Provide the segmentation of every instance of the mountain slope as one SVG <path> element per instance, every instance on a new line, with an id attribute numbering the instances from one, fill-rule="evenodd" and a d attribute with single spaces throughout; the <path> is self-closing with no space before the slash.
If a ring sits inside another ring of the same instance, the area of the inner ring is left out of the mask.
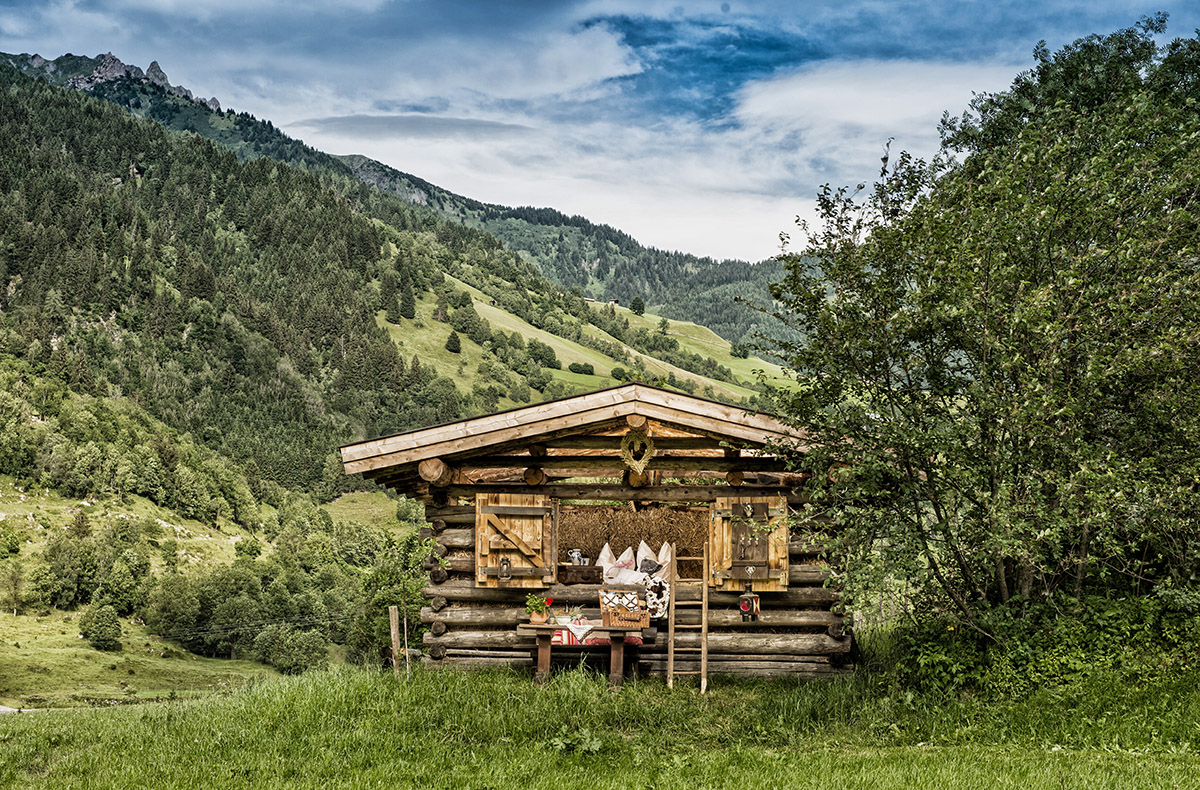
<path id="1" fill-rule="evenodd" d="M 52 82 L 84 90 L 176 130 L 196 132 L 236 152 L 241 160 L 263 156 L 307 168 L 320 168 L 341 176 L 354 177 L 412 205 L 424 207 L 440 218 L 487 231 L 536 266 L 541 273 L 563 288 L 579 288 L 585 295 L 628 304 L 637 296 L 669 318 L 705 324 L 732 343 L 747 342 L 761 327 L 760 314 L 739 300 L 761 305 L 771 304 L 768 284 L 782 276 L 778 262 L 770 260 L 755 264 L 733 260 L 721 261 L 642 246 L 625 232 L 548 208 L 512 207 L 484 203 L 450 192 L 420 178 L 359 155 L 329 156 L 282 134 L 268 121 L 259 121 L 247 113 L 221 112 L 216 99 L 194 101 L 186 88 L 171 85 L 155 62 L 145 74 L 135 66 L 127 66 L 109 54 L 88 58 L 68 54 L 50 62 L 35 55 L 0 55 L 0 59 L 27 73 L 41 76 Z"/>

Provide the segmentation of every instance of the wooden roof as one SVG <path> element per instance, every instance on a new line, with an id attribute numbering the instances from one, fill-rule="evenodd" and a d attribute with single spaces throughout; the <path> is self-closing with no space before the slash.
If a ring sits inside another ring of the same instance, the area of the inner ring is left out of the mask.
<path id="1" fill-rule="evenodd" d="M 401 491 L 414 491 L 435 479 L 430 470 L 440 470 L 436 485 L 474 485 L 520 482 L 523 470 L 536 467 L 539 485 L 551 478 L 601 477 L 621 474 L 620 441 L 631 425 L 644 425 L 655 445 L 655 453 L 649 468 L 671 476 L 700 476 L 783 471 L 782 461 L 761 449 L 772 443 L 802 445 L 800 435 L 773 416 L 643 384 L 635 383 L 348 445 L 340 449 L 346 474 L 358 473 Z"/>

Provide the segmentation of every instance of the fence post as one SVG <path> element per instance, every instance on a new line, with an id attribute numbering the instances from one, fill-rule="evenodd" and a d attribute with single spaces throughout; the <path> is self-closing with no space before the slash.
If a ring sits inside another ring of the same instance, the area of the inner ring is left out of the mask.
<path id="1" fill-rule="evenodd" d="M 393 668 L 395 677 L 399 680 L 400 672 L 398 660 L 400 649 L 400 639 L 399 614 L 397 606 L 392 605 L 388 607 L 390 625 L 392 648 Z"/>

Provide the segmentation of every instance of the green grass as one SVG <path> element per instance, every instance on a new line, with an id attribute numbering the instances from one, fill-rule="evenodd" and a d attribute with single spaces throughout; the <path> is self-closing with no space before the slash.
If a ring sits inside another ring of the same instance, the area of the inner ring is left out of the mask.
<path id="1" fill-rule="evenodd" d="M 787 381 L 782 367 L 756 357 L 741 359 L 731 355 L 731 344 L 708 328 L 691 322 L 669 319 L 670 326 L 667 334 L 679 341 L 681 349 L 709 357 L 729 368 L 739 380 L 751 382 L 757 381 L 757 371 L 762 371 L 770 382 L 783 386 Z M 640 317 L 626 307 L 615 306 L 618 316 L 629 320 L 631 329 L 644 328 L 652 332 L 657 331 L 662 316 L 649 312 Z M 604 305 L 594 305 L 592 309 L 601 309 Z"/>
<path id="2" fill-rule="evenodd" d="M 1135 686 L 1094 681 L 1071 700 L 1042 695 L 1004 705 L 968 698 L 932 702 L 896 698 L 860 679 L 828 682 L 783 681 L 766 684 L 718 678 L 704 698 L 688 687 L 670 691 L 658 680 L 628 682 L 620 692 L 610 692 L 600 676 L 577 670 L 557 675 L 542 689 L 518 674 L 417 672 L 409 679 L 394 680 L 390 674 L 347 668 L 261 683 L 217 697 L 100 711 L 69 711 L 0 718 L 0 784 L 21 787 L 221 787 L 638 788 L 920 788 L 1199 787 L 1200 761 L 1192 748 L 1197 732 L 1197 676 Z M 553 740 L 563 734 L 598 739 L 596 754 L 560 749 Z"/>
<path id="3" fill-rule="evenodd" d="M 344 494 L 332 502 L 322 506 L 330 515 L 334 521 L 352 521 L 367 525 L 377 529 L 397 535 L 407 532 L 408 528 L 402 526 L 396 519 L 397 502 L 381 492 L 355 492 Z"/>
<path id="4" fill-rule="evenodd" d="M 143 626 L 123 620 L 122 650 L 110 652 L 98 651 L 78 635 L 78 612 L 54 612 L 48 616 L 0 614 L 0 704 L 12 707 L 58 707 L 95 704 L 110 700 L 131 701 L 224 689 L 244 685 L 253 678 L 275 676 L 275 671 L 258 662 L 197 657 L 156 637 Z"/>
<path id="5" fill-rule="evenodd" d="M 465 394 L 478 378 L 478 367 L 484 353 L 481 346 L 460 334 L 461 350 L 457 355 L 444 348 L 451 326 L 431 319 L 437 298 L 427 292 L 416 302 L 416 318 L 393 324 L 387 322 L 382 311 L 377 314 L 377 324 L 387 331 L 408 362 L 415 353 L 424 364 L 433 364 L 440 373 L 454 377 Z M 477 289 L 448 275 L 447 280 L 473 297 L 476 312 L 495 329 L 518 333 L 527 338 L 535 338 L 551 347 L 562 364 L 562 370 L 551 371 L 552 377 L 586 390 L 600 389 L 619 383 L 609 375 L 614 366 L 630 367 L 628 363 L 617 361 L 589 347 L 557 336 L 536 327 L 490 303 L 491 298 Z M 753 369 L 767 365 L 758 360 L 738 360 L 729 355 L 729 344 L 710 331 L 694 324 L 672 323 L 672 331 L 680 327 L 679 341 L 689 350 L 714 358 L 733 369 L 745 381 L 754 381 Z M 750 388 L 706 378 L 630 349 L 632 355 L 643 359 L 649 374 L 665 378 L 672 372 L 678 379 L 693 379 L 702 387 L 710 384 L 715 391 L 738 398 L 745 398 L 755 393 Z M 573 374 L 566 367 L 575 362 L 592 364 L 595 375 Z M 612 342 L 620 342 L 589 324 L 582 330 L 590 336 Z M 628 313 L 633 320 L 656 328 L 657 318 L 651 322 Z M 498 409 L 519 405 L 502 397 Z"/>

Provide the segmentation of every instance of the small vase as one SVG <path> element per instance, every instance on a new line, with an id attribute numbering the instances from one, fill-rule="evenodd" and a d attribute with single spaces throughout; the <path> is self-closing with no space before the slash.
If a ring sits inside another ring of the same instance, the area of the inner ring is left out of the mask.
<path id="1" fill-rule="evenodd" d="M 531 624 L 546 624 L 549 619 L 549 612 L 540 612 L 534 611 L 529 614 Z"/>

